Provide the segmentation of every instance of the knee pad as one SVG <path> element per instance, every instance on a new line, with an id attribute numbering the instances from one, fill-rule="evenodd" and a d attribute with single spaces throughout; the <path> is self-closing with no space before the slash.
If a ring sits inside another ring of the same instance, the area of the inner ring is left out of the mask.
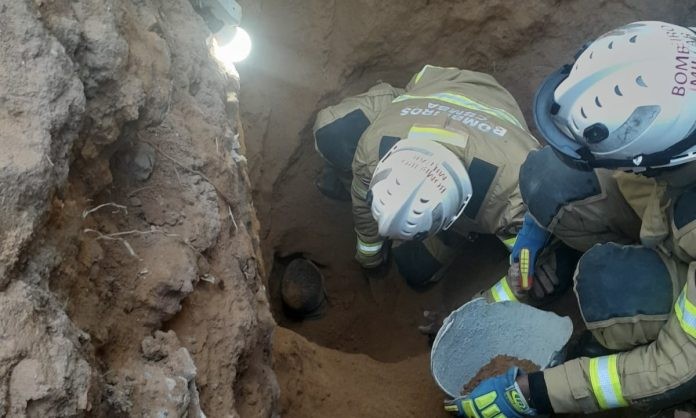
<path id="1" fill-rule="evenodd" d="M 400 274 L 406 281 L 409 286 L 416 289 L 422 288 L 428 284 L 435 273 L 443 266 L 427 249 L 423 242 L 419 241 L 407 241 L 396 247 L 391 251 Z"/>
<path id="2" fill-rule="evenodd" d="M 575 288 L 583 317 L 589 328 L 609 323 L 636 322 L 632 320 L 637 317 L 648 320 L 665 319 L 671 312 L 674 300 L 675 285 L 667 266 L 655 250 L 638 246 L 627 246 L 611 243 L 595 246 L 585 253 L 579 261 L 575 279 Z"/>
<path id="3" fill-rule="evenodd" d="M 519 178 L 520 190 L 523 200 L 531 213 L 542 226 L 548 227 L 561 208 L 570 203 L 582 200 L 601 193 L 601 187 L 598 179 L 594 171 L 585 171 L 568 166 L 557 157 L 552 149 L 548 146 L 536 151 L 530 152 L 525 161 L 521 166 Z"/>

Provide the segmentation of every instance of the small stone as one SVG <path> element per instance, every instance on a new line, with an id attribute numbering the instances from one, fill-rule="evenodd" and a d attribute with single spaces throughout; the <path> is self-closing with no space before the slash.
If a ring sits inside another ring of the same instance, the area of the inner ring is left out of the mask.
<path id="1" fill-rule="evenodd" d="M 139 198 L 134 196 L 129 198 L 129 205 L 131 206 L 138 207 L 142 206 L 142 200 Z"/>
<path id="2" fill-rule="evenodd" d="M 138 143 L 132 152 L 132 159 L 130 165 L 131 172 L 135 178 L 141 181 L 147 180 L 150 176 L 154 168 L 155 158 L 155 149 L 147 143 Z"/>
<path id="3" fill-rule="evenodd" d="M 187 349 L 183 347 L 181 347 L 173 353 L 170 357 L 170 363 L 187 382 L 192 381 L 196 377 L 197 371 L 196 367 Z"/>
<path id="4" fill-rule="evenodd" d="M 165 383 L 168 389 L 171 391 L 176 387 L 176 381 L 173 379 L 168 377 L 166 378 L 165 379 Z"/>
<path id="5" fill-rule="evenodd" d="M 200 274 L 204 276 L 208 274 L 210 271 L 210 266 L 208 261 L 206 257 L 202 255 L 198 257 L 197 262 L 199 273 Z"/>

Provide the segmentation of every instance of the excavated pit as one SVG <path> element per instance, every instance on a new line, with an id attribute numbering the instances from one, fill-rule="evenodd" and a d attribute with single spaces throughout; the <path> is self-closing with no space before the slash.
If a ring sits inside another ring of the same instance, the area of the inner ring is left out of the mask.
<path id="1" fill-rule="evenodd" d="M 367 0 L 352 2 L 313 0 L 298 2 L 265 0 L 244 2 L 245 25 L 254 36 L 254 53 L 239 68 L 242 79 L 242 117 L 247 137 L 248 158 L 255 203 L 260 218 L 262 249 L 270 274 L 268 282 L 273 313 L 280 327 L 274 337 L 274 366 L 281 388 L 281 413 L 287 417 L 324 417 L 441 416 L 441 395 L 429 376 L 427 339 L 416 331 L 424 309 L 451 310 L 500 278 L 507 266 L 507 251 L 489 236 L 472 243 L 442 282 L 425 293 L 417 293 L 408 288 L 393 270 L 382 283 L 369 284 L 352 258 L 355 244 L 349 204 L 332 201 L 320 196 L 313 183 L 323 164 L 313 148 L 311 129 L 316 111 L 349 95 L 362 92 L 380 80 L 403 87 L 411 76 L 426 64 L 474 69 L 492 74 L 516 97 L 531 126 L 530 106 L 534 90 L 544 76 L 569 60 L 581 44 L 616 26 L 637 20 L 664 20 L 687 25 L 696 14 L 695 4 L 676 0 L 658 3 L 649 1 L 553 0 L 511 2 L 502 0 L 466 1 L 430 0 L 390 2 Z M 276 284 L 288 259 L 302 254 L 319 264 L 325 277 L 329 307 L 323 319 L 298 321 L 284 315 L 279 303 Z M 577 315 L 574 298 L 570 295 L 553 306 L 559 312 Z M 631 410 L 626 416 L 642 416 Z"/>
<path id="2" fill-rule="evenodd" d="M 393 270 L 382 282 L 368 284 L 352 259 L 354 244 L 350 206 L 323 199 L 312 184 L 322 164 L 313 147 L 310 128 L 317 110 L 382 80 L 401 86 L 426 63 L 488 71 L 513 93 L 528 117 L 532 92 L 543 76 L 568 59 L 580 43 L 618 25 L 637 19 L 662 19 L 681 24 L 693 23 L 696 6 L 686 1 L 531 0 L 514 2 L 501 0 L 338 1 L 332 0 L 243 0 L 244 24 L 254 39 L 253 55 L 238 68 L 241 78 L 223 69 L 208 53 L 209 30 L 193 0 L 0 0 L 0 365 L 0 416 L 86 416 L 291 417 L 442 417 L 442 397 L 428 371 L 428 340 L 417 332 L 423 309 L 451 310 L 497 280 L 506 270 L 507 251 L 491 236 L 472 242 L 444 280 L 424 294 L 410 290 Z M 328 301 L 324 318 L 300 322 L 285 316 L 278 303 L 277 280 L 285 264 L 298 255 L 313 259 L 325 275 Z M 572 296 L 556 304 L 561 311 L 574 312 Z"/>

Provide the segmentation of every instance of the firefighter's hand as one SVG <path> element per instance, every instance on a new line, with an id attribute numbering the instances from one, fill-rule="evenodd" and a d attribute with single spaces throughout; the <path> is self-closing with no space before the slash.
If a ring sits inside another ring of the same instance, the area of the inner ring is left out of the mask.
<path id="1" fill-rule="evenodd" d="M 518 270 L 521 271 L 520 278 L 521 288 L 526 291 L 530 289 L 532 285 L 532 277 L 534 276 L 536 259 L 539 254 L 545 246 L 551 234 L 543 228 L 527 213 L 524 218 L 522 228 L 517 236 L 511 252 L 511 264 L 518 264 Z"/>
<path id="2" fill-rule="evenodd" d="M 508 271 L 507 278 L 508 283 L 515 296 L 520 300 L 524 300 L 528 294 L 534 300 L 542 300 L 547 296 L 553 293 L 559 285 L 559 280 L 555 268 L 555 259 L 548 256 L 545 262 L 537 263 L 534 273 L 534 278 L 530 289 L 522 289 L 520 277 L 521 275 L 519 263 L 512 263 Z"/>
<path id="3" fill-rule="evenodd" d="M 537 415 L 536 411 L 529 406 L 517 382 L 519 370 L 516 366 L 508 370 L 505 374 L 487 379 L 482 382 L 469 394 L 445 402 L 445 410 L 462 417 L 476 418 L 483 417 L 510 418 L 522 418 Z"/>

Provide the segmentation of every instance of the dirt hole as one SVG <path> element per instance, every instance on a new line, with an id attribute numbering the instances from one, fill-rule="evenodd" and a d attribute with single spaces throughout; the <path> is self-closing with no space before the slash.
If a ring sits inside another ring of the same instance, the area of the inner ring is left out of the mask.
<path id="1" fill-rule="evenodd" d="M 693 8 L 675 0 L 666 5 L 643 0 L 630 3 L 593 0 L 508 2 L 501 0 L 472 1 L 334 2 L 311 0 L 300 7 L 284 1 L 245 2 L 245 24 L 255 37 L 254 54 L 239 67 L 243 82 L 241 101 L 255 205 L 262 224 L 262 245 L 270 273 L 269 286 L 273 313 L 279 325 L 274 340 L 275 367 L 281 387 L 281 412 L 288 417 L 341 416 L 440 416 L 442 396 L 429 375 L 427 339 L 417 331 L 424 309 L 453 309 L 496 281 L 506 272 L 507 252 L 494 238 L 482 236 L 465 250 L 443 281 L 422 294 L 409 289 L 394 269 L 381 283 L 368 283 L 352 258 L 355 246 L 350 204 L 323 199 L 313 184 L 323 165 L 313 146 L 311 128 L 317 111 L 348 96 L 363 92 L 380 80 L 401 87 L 426 64 L 473 69 L 494 75 L 516 98 L 531 125 L 532 94 L 545 76 L 569 60 L 582 42 L 629 21 L 661 19 L 683 24 Z M 296 321 L 285 317 L 279 306 L 277 282 L 288 259 L 300 254 L 318 263 L 325 278 L 329 305 L 326 315 L 318 320 Z"/>

